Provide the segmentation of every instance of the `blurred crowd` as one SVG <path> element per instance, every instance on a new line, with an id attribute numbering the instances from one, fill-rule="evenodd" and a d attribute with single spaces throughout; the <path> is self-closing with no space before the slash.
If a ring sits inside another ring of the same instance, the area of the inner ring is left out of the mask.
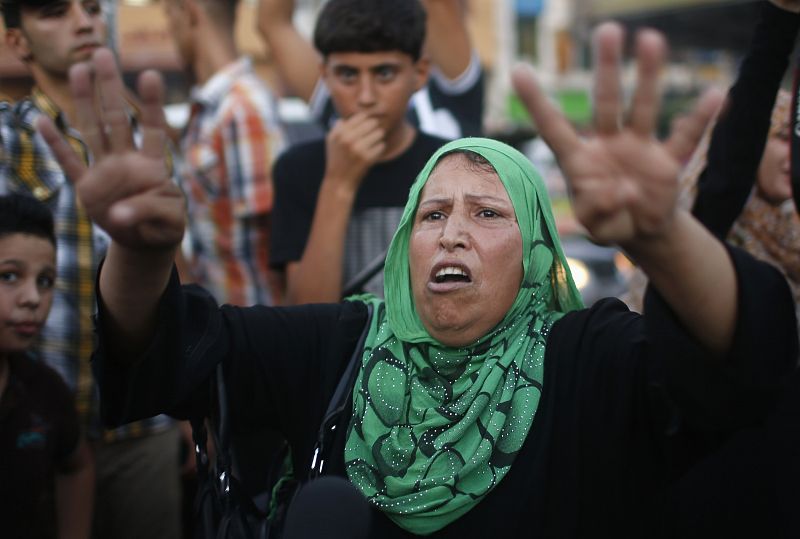
<path id="1" fill-rule="evenodd" d="M 330 0 L 320 11 L 311 41 L 294 25 L 294 0 L 258 0 L 257 26 L 286 88 L 307 103 L 320 136 L 301 140 L 278 114 L 276 94 L 255 72 L 251 61 L 236 49 L 237 0 L 162 0 L 172 38 L 192 85 L 188 122 L 168 138 L 147 137 L 154 120 L 151 104 L 159 98 L 154 72 L 145 73 L 135 90 L 101 79 L 86 61 L 111 61 L 100 53 L 110 36 L 100 0 L 1 0 L 7 46 L 25 65 L 35 83 L 29 97 L 0 104 L 0 465 L 0 537 L 179 538 L 197 534 L 197 426 L 163 414 L 111 429 L 102 424 L 100 395 L 90 361 L 96 342 L 95 318 L 97 273 L 112 242 L 109 232 L 93 222 L 72 181 L 105 148 L 123 147 L 129 141 L 102 136 L 106 125 L 130 125 L 134 142 L 153 154 L 166 154 L 168 171 L 187 208 L 186 232 L 175 264 L 181 283 L 197 283 L 221 304 L 282 306 L 334 302 L 358 294 L 384 295 L 384 263 L 415 178 L 439 148 L 450 140 L 483 135 L 485 75 L 465 22 L 464 3 L 459 0 L 375 0 L 373 17 L 363 16 L 365 0 Z M 764 0 L 752 42 L 729 92 L 711 91 L 697 105 L 714 117 L 699 144 L 683 149 L 680 202 L 718 237 L 777 267 L 790 283 L 796 305 L 800 306 L 800 224 L 793 198 L 790 144 L 793 121 L 791 94 L 782 88 L 800 22 L 799 7 L 788 1 Z M 231 457 L 244 493 L 265 515 L 274 509 L 275 488 L 291 473 L 291 449 L 281 435 L 266 428 L 232 434 Z M 93 121 L 92 85 L 125 95 L 124 106 L 104 111 L 103 126 Z M 621 296 L 634 312 L 644 310 L 645 274 L 632 268 Z M 65 167 L 40 132 L 42 122 L 50 122 L 73 152 L 73 162 Z M 678 148 L 693 126 L 678 119 L 666 144 Z M 562 222 L 561 232 L 580 235 L 583 230 Z"/>

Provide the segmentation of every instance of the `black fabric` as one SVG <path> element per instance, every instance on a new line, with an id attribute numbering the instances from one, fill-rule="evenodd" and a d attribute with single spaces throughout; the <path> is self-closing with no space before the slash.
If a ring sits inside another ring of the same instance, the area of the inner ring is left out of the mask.
<path id="1" fill-rule="evenodd" d="M 279 157 L 273 169 L 273 179 L 275 186 L 275 203 L 272 215 L 272 237 L 270 255 L 271 266 L 281 269 L 289 262 L 300 260 L 310 232 L 318 195 L 325 169 L 325 140 L 318 140 L 292 147 Z M 353 215 L 369 208 L 404 208 L 409 190 L 419 172 L 433 153 L 446 142 L 442 139 L 418 132 L 412 145 L 398 157 L 372 166 L 361 184 L 353 208 Z"/>
<path id="2" fill-rule="evenodd" d="M 483 122 L 485 75 L 481 70 L 478 81 L 467 90 L 461 93 L 444 91 L 436 78 L 432 77 L 428 89 L 431 103 L 433 110 L 448 110 L 460 126 L 462 137 L 483 136 L 482 120 Z M 419 118 L 412 118 L 412 123 L 419 122 Z"/>
<path id="3" fill-rule="evenodd" d="M 714 128 L 707 158 L 707 166 L 698 181 L 697 195 L 692 213 L 718 237 L 724 238 L 741 212 L 752 190 L 765 145 L 770 125 L 772 108 L 783 77 L 786 71 L 800 25 L 800 16 L 779 8 L 762 0 L 760 15 L 751 43 L 736 80 L 729 92 L 725 106 Z"/>
<path id="4" fill-rule="evenodd" d="M 19 354 L 10 359 L 11 368 L 9 382 L 0 400 L 0 535 L 4 538 L 37 539 L 43 537 L 55 537 L 54 475 L 67 458 L 77 449 L 80 433 L 78 418 L 71 392 L 56 372 L 41 362 Z"/>
<path id="5" fill-rule="evenodd" d="M 669 531 L 662 519 L 671 506 L 670 488 L 695 465 L 741 429 L 758 428 L 798 354 L 793 302 L 785 281 L 775 269 L 736 250 L 731 250 L 740 281 L 739 315 L 734 346 L 720 365 L 709 361 L 659 298 L 650 291 L 646 319 L 631 312 L 618 300 L 604 300 L 589 309 L 569 314 L 553 326 L 548 342 L 542 398 L 531 431 L 510 472 L 478 506 L 431 538 L 496 537 L 649 537 Z M 101 387 L 104 419 L 112 425 L 164 411 L 184 417 L 206 413 L 207 377 L 217 363 L 224 361 L 234 430 L 267 423 L 284 433 L 295 451 L 295 469 L 303 474 L 311 460 L 311 449 L 323 413 L 366 319 L 366 308 L 359 303 L 278 308 L 217 308 L 210 297 L 195 287 L 179 287 L 175 277 L 161 303 L 160 330 L 150 350 L 135 367 L 120 368 L 107 359 L 115 354 L 101 331 L 94 366 Z M 378 511 L 374 511 L 372 538 L 410 537 Z M 343 434 L 335 442 L 336 459 L 325 466 L 328 474 L 344 476 Z M 342 418 L 336 431 L 345 433 L 350 417 Z M 730 405 L 732 414 L 717 413 Z"/>

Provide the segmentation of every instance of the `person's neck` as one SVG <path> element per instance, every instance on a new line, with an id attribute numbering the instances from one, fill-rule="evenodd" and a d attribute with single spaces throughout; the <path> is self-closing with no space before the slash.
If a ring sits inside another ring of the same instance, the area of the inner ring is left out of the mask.
<path id="1" fill-rule="evenodd" d="M 65 117 L 68 125 L 75 125 L 75 108 L 69 87 L 69 83 L 67 77 L 57 77 L 43 74 L 34 68 L 32 71 L 35 84 L 55 105 Z"/>
<path id="2" fill-rule="evenodd" d="M 405 121 L 388 135 L 385 139 L 386 148 L 384 151 L 380 161 L 388 161 L 397 157 L 407 150 L 413 144 L 418 130 L 409 123 Z"/>
<path id="3" fill-rule="evenodd" d="M 225 67 L 237 60 L 239 55 L 232 35 L 223 34 L 219 31 L 210 30 L 198 33 L 197 52 L 195 61 L 192 67 L 197 86 L 203 86 L 208 80 Z"/>

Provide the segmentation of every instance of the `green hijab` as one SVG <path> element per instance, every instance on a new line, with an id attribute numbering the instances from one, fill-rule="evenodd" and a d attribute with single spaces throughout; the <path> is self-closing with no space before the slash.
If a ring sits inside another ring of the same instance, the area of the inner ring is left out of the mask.
<path id="1" fill-rule="evenodd" d="M 362 365 L 354 387 L 354 410 L 345 445 L 346 470 L 352 483 L 374 504 L 398 525 L 415 534 L 426 535 L 439 530 L 474 507 L 507 474 L 530 429 L 541 395 L 547 337 L 552 324 L 566 312 L 583 306 L 573 282 L 556 231 L 548 197 L 542 179 L 527 158 L 513 148 L 491 139 L 469 138 L 448 143 L 433 155 L 412 186 L 400 224 L 389 248 L 385 269 L 385 302 L 372 298 L 360 298 L 376 304 L 365 346 Z M 442 345 L 429 335 L 415 310 L 409 272 L 409 240 L 421 191 L 435 166 L 444 155 L 457 150 L 475 152 L 491 162 L 511 198 L 523 241 L 523 280 L 513 305 L 497 327 L 468 347 L 454 348 Z"/>

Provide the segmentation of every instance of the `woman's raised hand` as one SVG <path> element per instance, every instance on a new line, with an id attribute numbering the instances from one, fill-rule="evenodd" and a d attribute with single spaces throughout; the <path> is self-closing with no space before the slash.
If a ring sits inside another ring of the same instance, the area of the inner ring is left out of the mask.
<path id="1" fill-rule="evenodd" d="M 595 75 L 593 92 L 594 112 L 594 133 L 585 137 L 579 135 L 564 116 L 550 102 L 528 68 L 523 66 L 515 70 L 513 82 L 516 90 L 533 118 L 542 137 L 554 152 L 570 186 L 573 207 L 577 218 L 596 240 L 631 247 L 668 233 L 677 211 L 678 175 L 682 164 L 680 157 L 687 155 L 697 143 L 715 110 L 715 105 L 698 107 L 683 123 L 680 134 L 663 143 L 656 139 L 654 132 L 660 105 L 659 73 L 666 53 L 666 44 L 661 34 L 652 30 L 640 31 L 636 40 L 637 84 L 628 113 L 624 114 L 621 78 L 621 61 L 624 33 L 617 23 L 604 23 L 594 33 Z"/>
<path id="2" fill-rule="evenodd" d="M 92 162 L 88 167 L 44 114 L 37 122 L 37 127 L 75 188 L 78 197 L 90 219 L 104 229 L 119 244 L 134 250 L 160 250 L 173 248 L 181 242 L 185 224 L 185 201 L 178 187 L 171 181 L 166 160 L 166 125 L 163 113 L 163 84 L 157 72 L 146 72 L 140 77 L 138 86 L 141 102 L 139 121 L 141 143 L 138 148 L 134 145 L 131 123 L 124 98 L 124 87 L 112 53 L 107 49 L 98 49 L 90 62 L 75 65 L 70 71 L 70 87 L 76 109 L 76 127 L 92 156 Z"/>

